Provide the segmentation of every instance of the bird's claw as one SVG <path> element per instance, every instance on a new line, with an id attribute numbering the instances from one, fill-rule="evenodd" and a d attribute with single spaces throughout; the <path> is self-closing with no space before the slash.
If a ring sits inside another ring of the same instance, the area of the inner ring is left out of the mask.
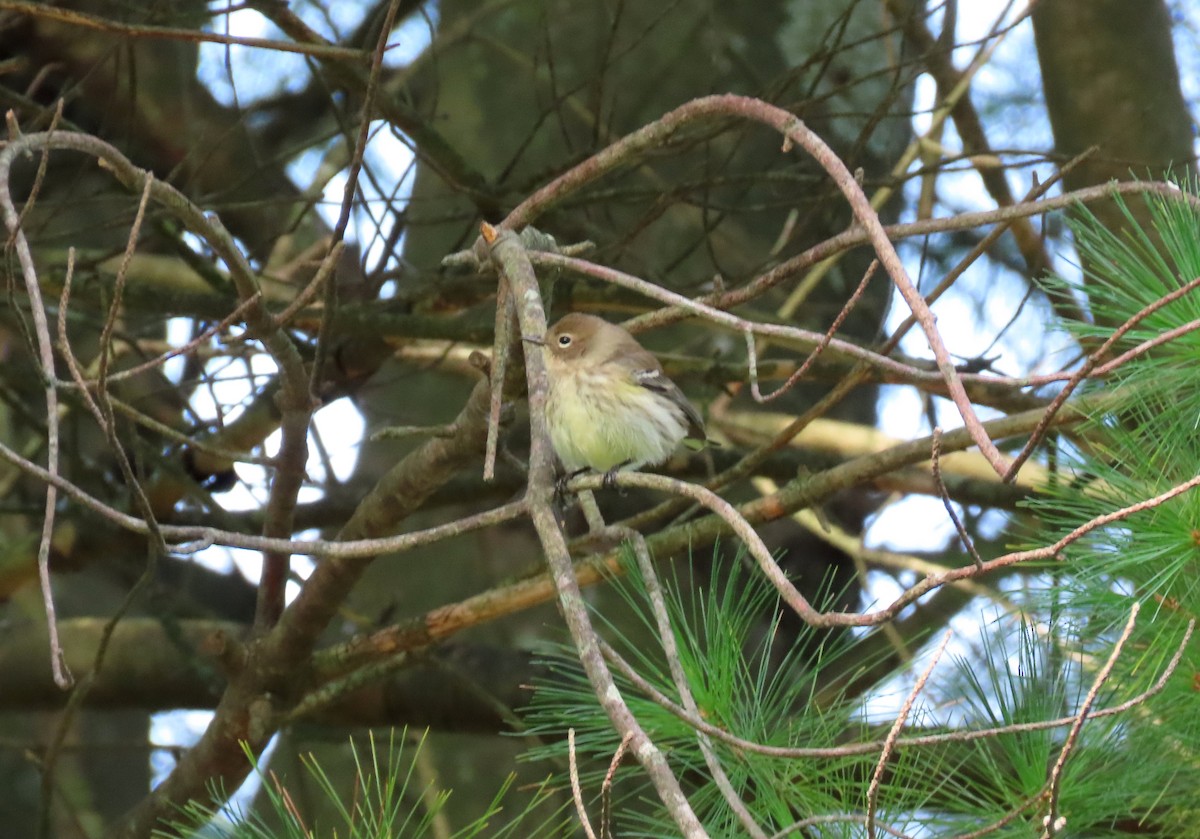
<path id="1" fill-rule="evenodd" d="M 565 499 L 569 492 L 568 484 L 570 480 L 583 474 L 589 471 L 589 467 L 584 467 L 573 471 L 561 473 L 556 479 L 554 487 L 556 496 L 560 497 Z"/>
<path id="2" fill-rule="evenodd" d="M 603 474 L 602 487 L 606 489 L 613 489 L 617 488 L 616 477 L 617 467 L 614 467 Z"/>
<path id="3" fill-rule="evenodd" d="M 561 474 L 556 479 L 554 485 L 554 494 L 557 499 L 566 499 L 568 492 L 568 483 L 571 477 L 566 474 Z"/>
<path id="4" fill-rule="evenodd" d="M 627 493 L 625 489 L 618 487 L 616 477 L 619 470 L 628 464 L 628 461 L 618 464 L 606 471 L 602 480 L 602 487 L 611 490 L 616 488 L 621 496 L 625 496 Z"/>

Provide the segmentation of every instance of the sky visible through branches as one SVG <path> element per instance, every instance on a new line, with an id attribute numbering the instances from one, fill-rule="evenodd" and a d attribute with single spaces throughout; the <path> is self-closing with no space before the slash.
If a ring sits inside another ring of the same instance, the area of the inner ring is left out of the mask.
<path id="1" fill-rule="evenodd" d="M 1043 299 L 1026 297 L 1026 283 L 996 260 L 978 261 L 935 306 L 941 331 L 952 352 L 963 359 L 992 358 L 995 371 L 1012 377 L 1060 369 L 1076 349 L 1067 333 L 1049 327 L 1054 319 Z M 1042 103 L 1030 23 L 1013 29 L 974 81 L 972 89 L 995 149 L 1047 150 L 1053 146 Z M 221 103 L 241 105 L 304 86 L 305 57 L 209 43 L 201 47 L 200 77 Z M 352 217 L 347 238 L 359 242 L 369 265 L 378 262 L 392 213 L 371 213 L 411 190 L 413 161 L 403 138 L 377 123 L 364 160 L 373 177 L 361 178 L 362 202 Z M 956 536 L 939 498 L 911 496 L 881 508 L 863 536 L 869 546 L 906 551 L 939 550 Z M 339 477 L 350 474 L 362 436 L 372 432 L 345 398 L 320 410 L 310 442 L 309 474 L 319 479 L 327 463 Z M 928 400 L 909 386 L 883 386 L 880 399 L 880 428 L 893 437 L 910 440 L 929 433 L 934 423 L 948 430 L 962 424 L 952 405 L 941 400 Z M 332 145 L 299 155 L 288 168 L 297 185 L 321 197 L 317 208 L 331 225 L 336 221 L 346 181 L 345 169 L 329 171 Z M 217 404 L 237 404 L 254 390 L 247 376 L 267 376 L 274 369 L 262 353 L 244 361 L 222 361 L 208 372 L 219 381 L 208 404 L 193 404 L 200 416 L 212 416 Z M 1200 99 L 1200 11 L 1182 0 L 1172 4 L 1181 77 L 1188 102 Z M 939 216 L 989 207 L 975 170 L 965 162 L 938 176 Z M 1000 0 L 974 0 L 960 4 L 957 65 L 963 66 L 1006 4 Z M 296 11 L 319 33 L 335 39 L 359 24 L 363 6 L 355 1 L 297 5 Z M 160 745 L 190 745 L 212 717 L 210 712 L 178 712 L 156 716 L 150 739 Z M 427 46 L 432 19 L 416 18 L 394 37 L 385 64 L 403 68 Z M 882 722 L 892 719 L 924 663 L 918 659 L 909 674 L 883 686 L 867 703 L 865 714 Z M 239 463 L 239 486 L 221 499 L 229 510 L 260 507 L 266 494 L 262 468 Z M 981 599 L 978 608 L 967 607 L 950 625 L 955 633 L 948 654 L 969 657 L 981 637 L 981 621 L 989 620 Z M 254 581 L 259 573 L 257 553 L 214 547 L 197 558 L 217 569 L 238 571 Z M 243 9 L 217 19 L 222 34 L 258 37 L 281 37 L 256 11 Z M 879 572 L 868 576 L 867 601 L 888 602 L 917 579 L 912 572 L 895 580 Z M 1032 153 L 1026 165 L 1015 164 L 1008 176 L 1017 193 L 1029 188 L 1033 172 L 1044 182 L 1052 168 Z M 913 278 L 935 281 L 918 240 L 898 248 Z M 936 93 L 932 79 L 923 75 L 917 84 L 915 127 L 924 131 Z M 1069 280 L 1079 274 L 1072 251 L 1053 252 L 1053 271 Z M 901 344 L 901 352 L 917 357 L 931 357 L 922 335 L 914 330 Z M 985 537 L 1001 532 L 1007 517 L 991 511 L 976 526 Z M 156 784 L 174 763 L 165 750 L 152 754 Z M 895 300 L 885 327 L 890 333 L 908 313 L 901 300 Z M 910 220 L 921 182 L 907 181 L 905 221 Z M 943 141 L 951 156 L 959 143 L 949 123 Z M 305 577 L 307 558 L 296 557 L 292 569 Z M 257 780 L 251 775 L 239 796 L 251 795 Z M 179 321 L 172 337 L 186 335 L 190 326 Z M 277 434 L 265 444 L 268 456 L 278 447 Z M 924 715 L 940 716 L 923 696 Z M 981 420 L 999 415 L 980 409 Z"/>

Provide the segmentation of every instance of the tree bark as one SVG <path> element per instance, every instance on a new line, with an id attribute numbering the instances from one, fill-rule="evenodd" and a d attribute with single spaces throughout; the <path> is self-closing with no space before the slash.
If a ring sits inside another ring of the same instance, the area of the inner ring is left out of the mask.
<path id="1" fill-rule="evenodd" d="M 1066 161 L 1096 146 L 1094 155 L 1064 175 L 1065 188 L 1075 189 L 1116 179 L 1163 177 L 1168 171 L 1181 178 L 1195 161 L 1192 118 L 1183 97 L 1173 43 L 1171 15 L 1164 0 L 1042 0 L 1034 8 L 1033 21 L 1046 105 L 1058 154 Z M 1121 230 L 1128 222 L 1114 202 L 1092 205 L 1091 210 L 1111 230 Z M 1127 205 L 1143 229 L 1149 229 L 1149 217 L 1143 202 L 1135 201 Z"/>

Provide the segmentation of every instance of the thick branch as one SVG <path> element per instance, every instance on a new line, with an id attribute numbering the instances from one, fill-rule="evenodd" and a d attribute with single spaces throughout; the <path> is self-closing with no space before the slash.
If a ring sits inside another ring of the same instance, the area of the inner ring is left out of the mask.
<path id="1" fill-rule="evenodd" d="M 510 718 L 503 709 L 518 709 L 529 702 L 528 686 L 544 674 L 529 652 L 478 645 L 448 644 L 405 670 L 346 694 L 304 721 L 324 725 L 433 727 L 444 731 L 493 733 L 507 728 Z M 237 668 L 241 639 L 248 637 L 250 625 L 227 621 L 189 620 L 170 622 L 147 617 L 126 618 L 117 626 L 107 651 L 104 669 L 97 675 L 88 697 L 88 708 L 108 710 L 136 709 L 157 712 L 182 708 L 215 709 L 226 683 L 226 670 Z M 0 652 L 0 709 L 20 712 L 57 710 L 66 700 L 44 667 L 46 636 L 45 626 L 30 625 L 9 634 Z M 106 621 L 99 618 L 77 618 L 60 624 L 70 668 L 83 674 L 91 664 Z"/>

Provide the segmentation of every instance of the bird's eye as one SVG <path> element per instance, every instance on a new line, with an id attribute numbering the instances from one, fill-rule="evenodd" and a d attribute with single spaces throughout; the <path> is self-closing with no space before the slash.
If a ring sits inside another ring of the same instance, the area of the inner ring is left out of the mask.
<path id="1" fill-rule="evenodd" d="M 558 342 L 559 346 L 564 348 L 569 346 L 572 342 L 572 336 L 564 334 L 558 338 Z"/>

